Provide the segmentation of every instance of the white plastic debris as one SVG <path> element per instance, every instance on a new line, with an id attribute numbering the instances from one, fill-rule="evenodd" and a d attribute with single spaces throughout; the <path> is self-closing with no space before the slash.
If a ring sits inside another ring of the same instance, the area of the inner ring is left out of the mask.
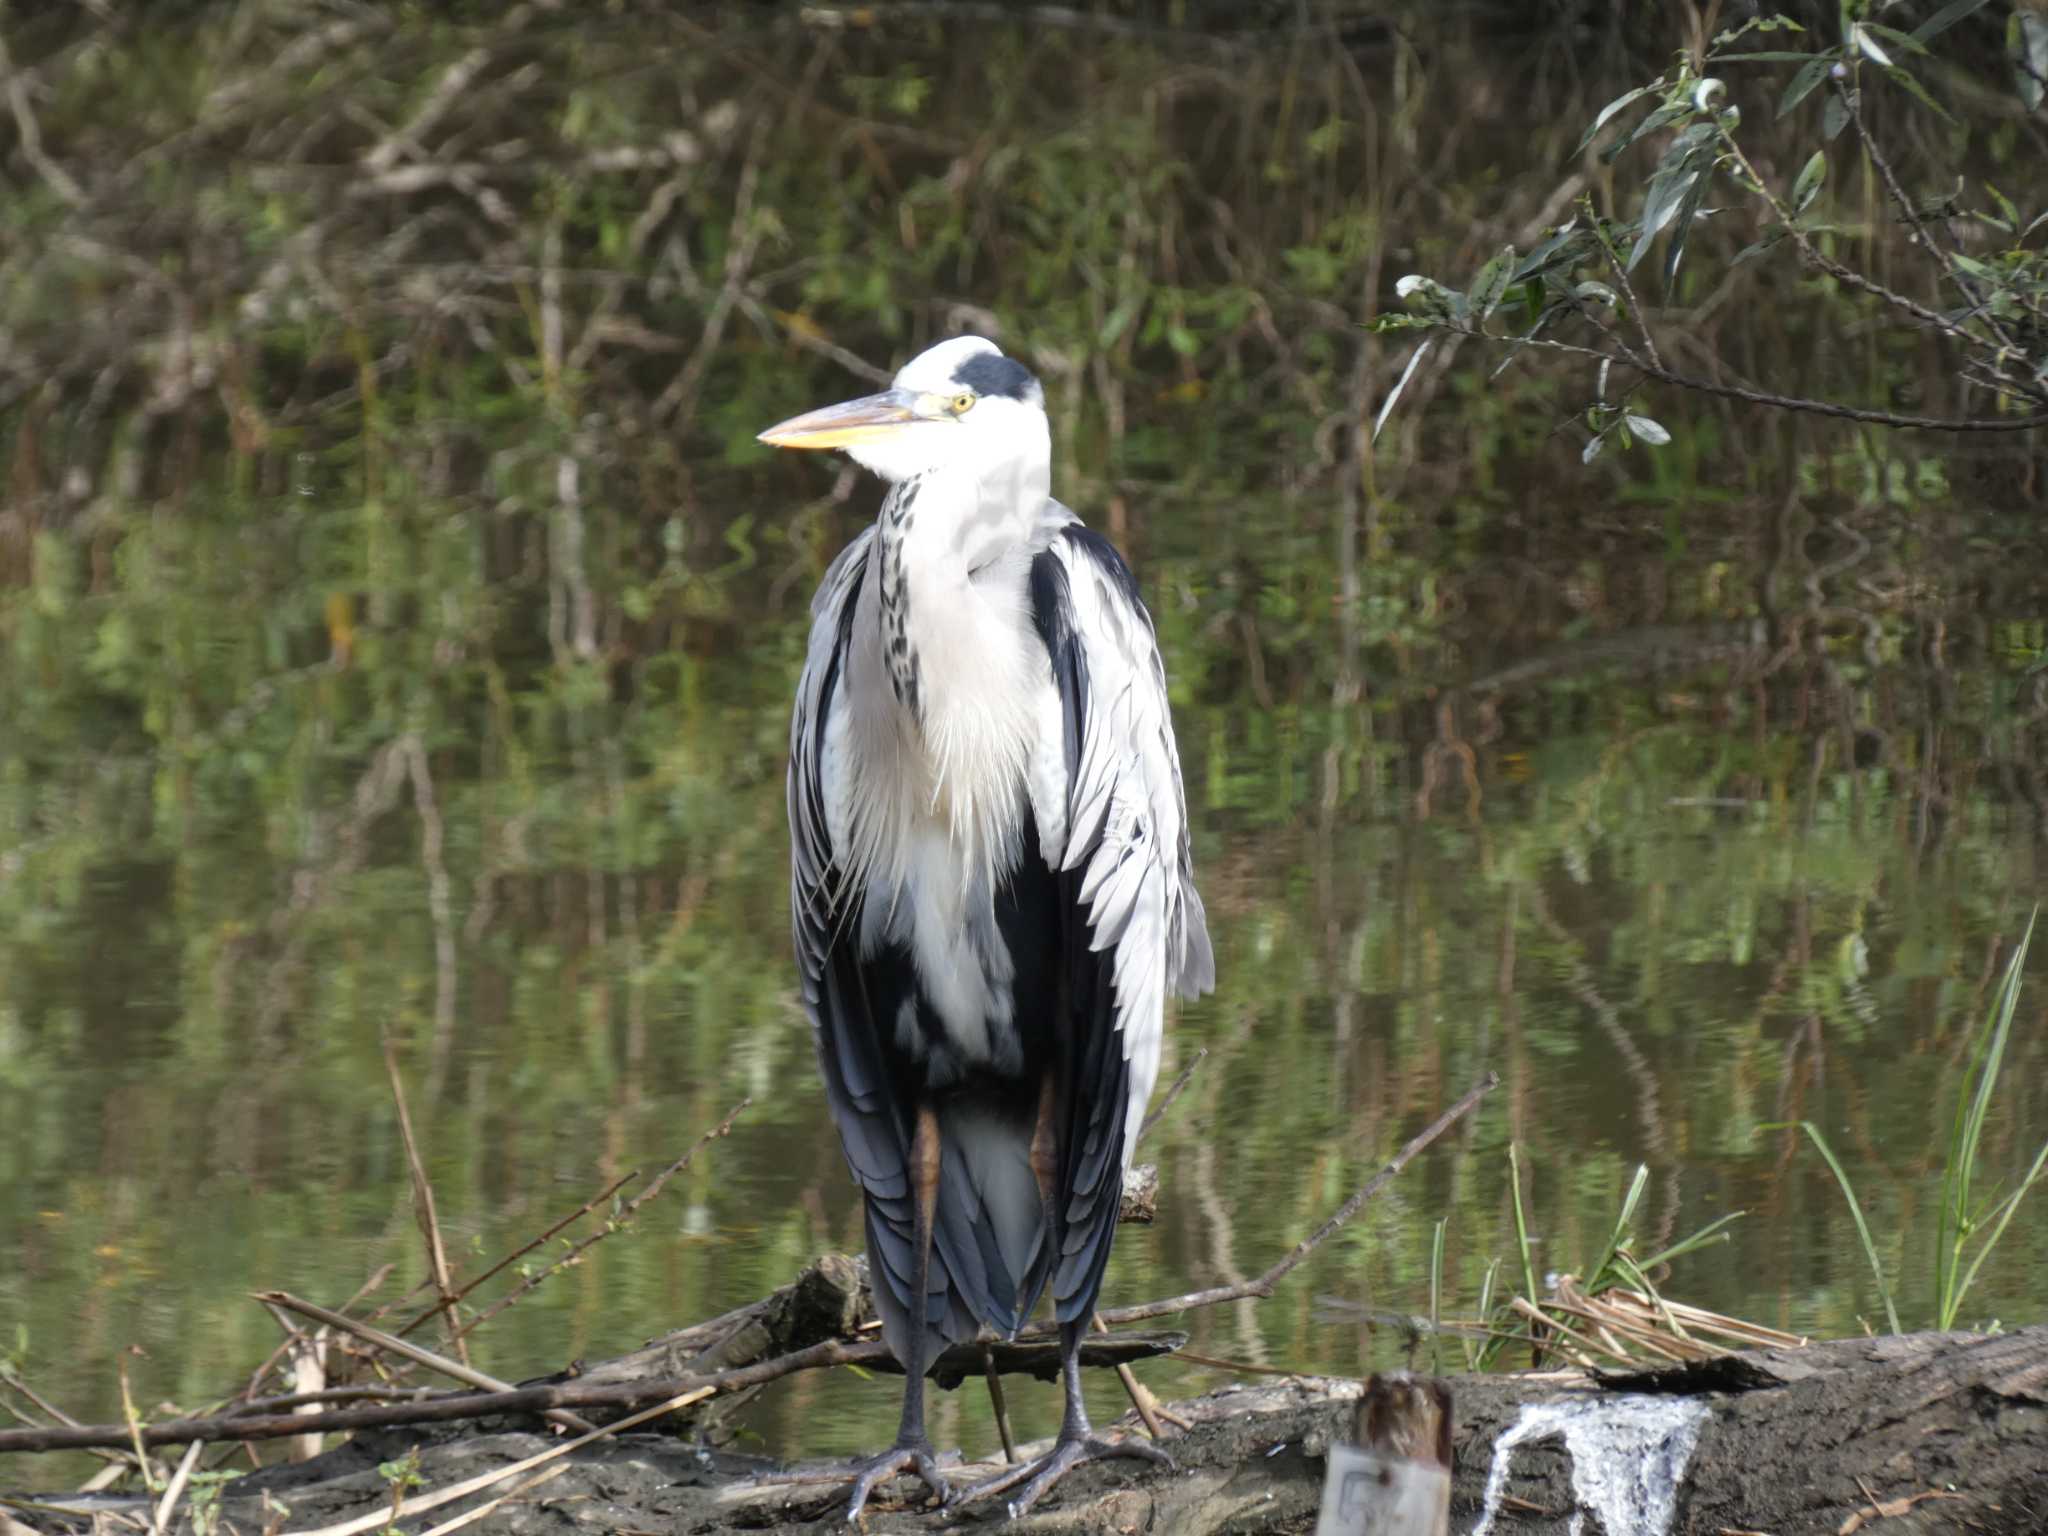
<path id="1" fill-rule="evenodd" d="M 1642 1395 L 1621 1395 L 1524 1406 L 1516 1422 L 1497 1440 L 1484 1494 L 1482 1517 L 1472 1536 L 1490 1536 L 1504 1492 L 1515 1446 L 1561 1434 L 1569 1456 L 1575 1507 L 1568 1527 L 1573 1536 L 1582 1534 L 1587 1511 L 1597 1515 L 1606 1536 L 1666 1536 L 1674 1518 L 1678 1491 L 1709 1409 L 1700 1399 Z"/>

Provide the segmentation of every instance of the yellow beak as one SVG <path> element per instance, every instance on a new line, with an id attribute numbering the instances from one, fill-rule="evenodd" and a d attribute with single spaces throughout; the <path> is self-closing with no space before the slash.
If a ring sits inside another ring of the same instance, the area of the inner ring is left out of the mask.
<path id="1" fill-rule="evenodd" d="M 914 408 L 915 397 L 911 392 L 892 388 L 877 394 L 822 408 L 784 421 L 758 434 L 758 440 L 777 447 L 812 450 L 835 449 L 896 435 L 921 418 Z"/>

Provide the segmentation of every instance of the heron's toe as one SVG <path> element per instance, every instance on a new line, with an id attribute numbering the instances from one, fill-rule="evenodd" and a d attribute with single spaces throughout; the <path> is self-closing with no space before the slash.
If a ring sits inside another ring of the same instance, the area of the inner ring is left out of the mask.
<path id="1" fill-rule="evenodd" d="M 1092 1462 L 1116 1458 L 1138 1459 L 1165 1466 L 1170 1472 L 1178 1468 L 1172 1456 L 1147 1439 L 1135 1436 L 1110 1440 L 1089 1435 L 1059 1440 L 1050 1452 L 1036 1461 L 1015 1467 L 962 1492 L 955 1502 L 963 1504 L 1018 1489 L 1005 1508 L 1008 1518 L 1015 1520 L 1030 1510 L 1040 1498 L 1076 1467 Z"/>

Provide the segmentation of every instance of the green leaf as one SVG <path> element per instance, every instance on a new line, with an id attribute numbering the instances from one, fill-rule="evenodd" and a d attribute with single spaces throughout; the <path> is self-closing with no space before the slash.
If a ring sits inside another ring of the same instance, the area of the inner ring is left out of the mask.
<path id="1" fill-rule="evenodd" d="M 1606 440 L 1605 433 L 1592 437 L 1586 444 L 1582 450 L 1582 464 L 1590 464 L 1600 455 L 1604 448 Z"/>
<path id="2" fill-rule="evenodd" d="M 2032 111 L 2039 108 L 2048 89 L 2048 17 L 2016 10 L 2007 21 L 2007 51 L 2013 67 L 2016 91 L 2027 110 Z"/>
<path id="3" fill-rule="evenodd" d="M 1542 273 L 1555 265 L 1569 265 L 1579 260 L 1578 247 L 1589 245 L 1592 237 L 1588 231 L 1579 228 L 1575 217 L 1522 259 L 1513 272 L 1514 280 L 1519 281 Z"/>
<path id="4" fill-rule="evenodd" d="M 1513 274 L 1515 253 L 1513 245 L 1504 247 L 1482 267 L 1466 297 L 1477 322 L 1483 324 L 1498 303 Z"/>
<path id="5" fill-rule="evenodd" d="M 1844 93 L 1837 93 L 1829 96 L 1823 112 L 1822 131 L 1824 141 L 1831 141 L 1838 136 L 1849 120 L 1849 114 Z"/>
<path id="6" fill-rule="evenodd" d="M 1886 76 L 1947 122 L 1953 124 L 1954 118 L 1941 106 L 1933 98 L 1911 73 L 1902 67 L 1894 65 L 1885 69 Z"/>
<path id="7" fill-rule="evenodd" d="M 1826 76 L 1836 61 L 1835 54 L 1831 51 L 1813 57 L 1796 73 L 1780 98 L 1777 116 L 1783 117 L 1793 110 Z"/>
<path id="8" fill-rule="evenodd" d="M 1661 446 L 1671 442 L 1671 435 L 1664 426 L 1652 418 L 1629 413 L 1624 419 L 1627 428 L 1639 441 L 1652 446 Z"/>
<path id="9" fill-rule="evenodd" d="M 1774 62 L 1778 63 L 1809 60 L 1814 57 L 1811 53 L 1800 51 L 1757 51 L 1710 54 L 1706 62 L 1711 63 Z"/>
<path id="10" fill-rule="evenodd" d="M 1864 30 L 1895 45 L 1904 52 L 1927 57 L 1931 56 L 1930 52 L 1917 37 L 1887 26 L 1868 22 L 1863 24 Z"/>
<path id="11" fill-rule="evenodd" d="M 1988 0 L 1950 0 L 1949 4 L 1945 5 L 1915 29 L 1913 36 L 1922 43 L 1927 42 L 1976 12 L 1986 4 Z"/>
<path id="12" fill-rule="evenodd" d="M 1767 253 L 1785 238 L 1790 233 L 1784 225 L 1773 223 L 1759 240 L 1742 249 L 1731 261 L 1731 267 L 1742 263 L 1756 256 Z"/>
<path id="13" fill-rule="evenodd" d="M 1662 87 L 1665 82 L 1661 74 L 1657 79 L 1646 85 L 1637 87 L 1616 98 L 1603 107 L 1592 123 L 1584 132 L 1573 153 L 1574 159 L 1583 152 L 1604 125 L 1613 118 L 1615 114 L 1642 97 Z"/>
<path id="14" fill-rule="evenodd" d="M 1626 267 L 1633 269 L 1647 251 L 1657 235 L 1672 219 L 1702 174 L 1700 170 L 1671 166 L 1667 160 L 1666 166 L 1660 168 L 1650 183 L 1637 239 L 1627 260 Z"/>
<path id="15" fill-rule="evenodd" d="M 1685 250 L 1689 232 L 1709 184 L 1709 176 L 1702 169 L 1686 193 L 1673 220 L 1671 236 L 1666 255 L 1663 275 L 1667 290 L 1674 281 Z"/>
<path id="16" fill-rule="evenodd" d="M 1810 206 L 1819 193 L 1824 183 L 1827 170 L 1825 150 L 1816 150 L 1808 160 L 1796 180 L 1791 197 L 1791 208 L 1795 216 Z"/>
<path id="17" fill-rule="evenodd" d="M 1995 186 L 1987 182 L 1984 190 L 1997 204 L 2005 227 L 2008 233 L 2018 229 L 2019 215 L 2017 209 Z"/>
<path id="18" fill-rule="evenodd" d="M 1683 98 L 1665 105 L 1643 118 L 1628 132 L 1602 150 L 1600 157 L 1604 163 L 1613 163 L 1619 155 L 1638 139 L 1693 114 L 1694 108 L 1689 99 Z"/>
<path id="19" fill-rule="evenodd" d="M 1593 299 L 1603 303 L 1612 308 L 1620 308 L 1619 297 L 1614 290 L 1603 282 L 1588 280 L 1578 283 L 1573 290 L 1574 296 L 1581 299 Z"/>

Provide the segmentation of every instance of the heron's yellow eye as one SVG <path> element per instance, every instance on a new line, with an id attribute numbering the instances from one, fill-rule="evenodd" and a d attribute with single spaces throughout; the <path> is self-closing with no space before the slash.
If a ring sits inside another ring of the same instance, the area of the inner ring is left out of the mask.
<path id="1" fill-rule="evenodd" d="M 963 415 L 975 404 L 977 397 L 971 393 L 962 393 L 954 396 L 948 403 L 947 409 L 956 416 Z"/>

